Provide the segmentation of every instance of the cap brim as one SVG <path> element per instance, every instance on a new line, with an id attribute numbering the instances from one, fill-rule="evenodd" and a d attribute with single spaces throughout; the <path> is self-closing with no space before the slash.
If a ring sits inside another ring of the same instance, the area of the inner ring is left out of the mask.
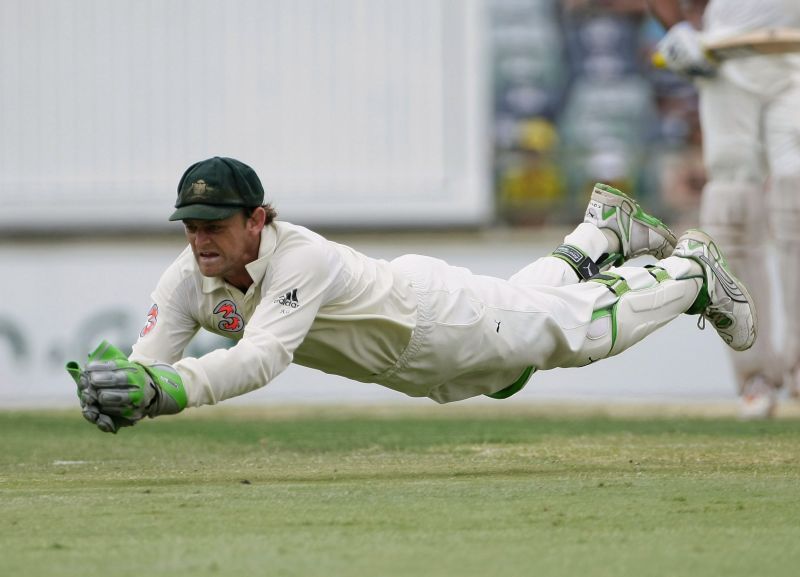
<path id="1" fill-rule="evenodd" d="M 169 218 L 170 221 L 195 220 L 221 220 L 229 217 L 244 209 L 242 206 L 227 206 L 196 204 L 192 204 L 178 208 Z"/>

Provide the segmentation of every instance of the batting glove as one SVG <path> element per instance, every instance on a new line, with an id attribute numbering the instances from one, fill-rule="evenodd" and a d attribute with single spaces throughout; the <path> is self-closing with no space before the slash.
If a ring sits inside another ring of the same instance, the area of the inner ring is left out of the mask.
<path id="1" fill-rule="evenodd" d="M 716 74 L 716 65 L 707 55 L 702 43 L 701 34 L 689 23 L 684 21 L 672 26 L 657 46 L 658 53 L 662 56 L 664 64 L 670 69 L 679 73 L 694 76 L 712 77 Z"/>
<path id="2" fill-rule="evenodd" d="M 187 397 L 181 378 L 172 366 L 167 364 L 156 364 L 148 366 L 129 361 L 123 353 L 104 340 L 97 349 L 89 355 L 88 361 L 83 369 L 74 361 L 67 364 L 67 370 L 76 382 L 83 415 L 89 421 L 97 425 L 102 431 L 115 433 L 122 427 L 131 426 L 146 416 L 153 417 L 160 415 L 178 413 L 187 406 Z"/>

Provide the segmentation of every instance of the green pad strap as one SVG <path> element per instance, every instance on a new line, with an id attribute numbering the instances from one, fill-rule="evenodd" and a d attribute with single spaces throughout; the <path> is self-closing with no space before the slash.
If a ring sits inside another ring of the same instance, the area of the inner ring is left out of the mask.
<path id="1" fill-rule="evenodd" d="M 672 278 L 669 274 L 664 268 L 653 265 L 646 265 L 645 267 L 650 275 L 659 283 L 663 282 Z"/>
<path id="2" fill-rule="evenodd" d="M 619 253 L 603 253 L 599 258 L 597 262 L 598 269 L 602 271 L 612 266 L 621 266 L 624 262 L 624 256 Z"/>
<path id="3" fill-rule="evenodd" d="M 596 275 L 589 279 L 589 282 L 596 282 L 604 285 L 617 296 L 621 296 L 630 290 L 630 288 L 627 282 L 622 276 L 612 272 L 605 272 Z"/>

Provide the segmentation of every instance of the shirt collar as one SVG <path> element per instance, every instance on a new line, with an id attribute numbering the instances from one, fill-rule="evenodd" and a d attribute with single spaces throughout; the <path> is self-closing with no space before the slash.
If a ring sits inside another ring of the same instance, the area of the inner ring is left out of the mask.
<path id="1" fill-rule="evenodd" d="M 270 258 L 275 251 L 277 244 L 277 232 L 274 223 L 264 227 L 261 233 L 260 245 L 257 259 L 245 265 L 246 270 L 254 282 L 254 285 L 260 285 L 264 277 Z M 226 283 L 221 277 L 203 277 L 202 289 L 203 293 L 211 293 L 214 291 L 225 287 Z"/>

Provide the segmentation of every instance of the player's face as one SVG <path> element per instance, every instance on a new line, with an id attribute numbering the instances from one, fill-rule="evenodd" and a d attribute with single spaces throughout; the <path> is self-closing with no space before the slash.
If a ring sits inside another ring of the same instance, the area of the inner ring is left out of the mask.
<path id="1" fill-rule="evenodd" d="M 259 207 L 249 219 L 242 212 L 225 219 L 212 221 L 198 220 L 184 220 L 185 232 L 201 274 L 211 277 L 220 277 L 240 288 L 246 288 L 252 281 L 246 271 L 245 265 L 257 259 L 260 242 L 260 233 L 264 223 L 263 210 Z"/>

